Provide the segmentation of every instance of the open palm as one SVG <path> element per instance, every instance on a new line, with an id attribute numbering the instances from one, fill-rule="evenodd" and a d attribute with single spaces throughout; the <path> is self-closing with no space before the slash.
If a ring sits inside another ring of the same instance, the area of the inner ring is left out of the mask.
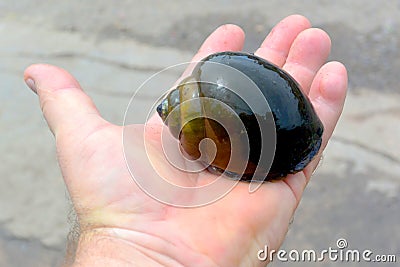
<path id="1" fill-rule="evenodd" d="M 76 264 L 89 262 L 86 251 L 93 251 L 93 239 L 101 252 L 97 259 L 104 257 L 103 264 L 150 266 L 154 265 L 177 266 L 261 266 L 266 264 L 257 260 L 257 251 L 267 245 L 272 249 L 277 249 L 283 241 L 291 218 L 299 202 L 304 189 L 321 156 L 316 157 L 303 172 L 291 175 L 280 181 L 264 183 L 255 193 L 248 193 L 248 183 L 238 183 L 231 192 L 216 202 L 197 208 L 180 208 L 164 204 L 148 196 L 137 186 L 127 168 L 123 152 L 122 135 L 124 127 L 113 125 L 102 119 L 91 100 L 81 89 L 77 81 L 65 71 L 56 67 L 42 64 L 30 66 L 25 73 L 25 80 L 39 96 L 42 110 L 51 130 L 55 136 L 60 167 L 78 216 L 81 230 L 80 244 L 77 251 Z M 321 153 L 327 144 L 342 110 L 347 86 L 347 75 L 344 66 L 337 62 L 325 63 L 330 51 L 330 40 L 326 33 L 319 29 L 311 28 L 307 18 L 295 15 L 283 20 L 272 30 L 255 54 L 272 62 L 289 72 L 299 83 L 310 99 L 325 128 Z M 130 126 L 133 154 L 133 167 L 145 178 L 149 170 L 143 167 L 148 154 L 156 162 L 159 170 L 170 174 L 173 170 L 161 155 L 160 132 L 161 122 L 154 117 L 145 134 L 151 145 L 147 151 L 134 144 L 143 139 L 143 125 Z M 245 37 L 241 29 L 233 25 L 223 25 L 208 37 L 193 60 L 199 60 L 212 53 L 222 51 L 241 51 Z M 214 178 L 209 172 L 203 172 L 196 177 L 196 183 L 205 183 Z M 178 172 L 173 175 L 178 180 L 188 178 Z M 100 261 L 96 266 L 102 266 Z"/>

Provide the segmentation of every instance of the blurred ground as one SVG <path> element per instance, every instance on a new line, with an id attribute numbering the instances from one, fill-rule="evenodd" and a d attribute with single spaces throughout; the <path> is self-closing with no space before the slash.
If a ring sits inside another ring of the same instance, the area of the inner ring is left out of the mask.
<path id="1" fill-rule="evenodd" d="M 187 1 L 61 1 L 29 0 L 9 1 L 1 0 L 0 5 L 0 127 L 1 131 L 0 148 L 1 153 L 0 178 L 0 266 L 57 266 L 62 262 L 69 225 L 67 219 L 69 208 L 68 199 L 55 158 L 54 141 L 41 115 L 36 96 L 27 89 L 22 80 L 23 69 L 32 63 L 45 62 L 61 66 L 72 72 L 95 102 L 106 119 L 121 125 L 128 101 L 136 88 L 155 72 L 170 65 L 188 61 L 206 36 L 222 23 L 236 23 L 245 29 L 247 36 L 245 50 L 250 51 L 256 48 L 273 25 L 288 14 L 299 13 L 308 17 L 316 27 L 321 27 L 329 33 L 333 42 L 331 60 L 341 60 L 349 69 L 350 89 L 343 116 L 326 152 L 323 162 L 307 189 L 283 248 L 291 250 L 336 248 L 337 238 L 345 238 L 352 249 L 370 249 L 377 254 L 395 254 L 400 261 L 400 145 L 397 139 L 400 135 L 400 92 L 399 83 L 400 57 L 398 52 L 400 36 L 400 1 L 276 1 L 253 1 L 245 4 L 241 1 L 196 1 L 194 7 Z M 331 262 L 320 263 L 297 263 L 297 266 L 377 266 L 374 264 Z M 286 266 L 285 262 L 274 262 L 271 266 Z"/>

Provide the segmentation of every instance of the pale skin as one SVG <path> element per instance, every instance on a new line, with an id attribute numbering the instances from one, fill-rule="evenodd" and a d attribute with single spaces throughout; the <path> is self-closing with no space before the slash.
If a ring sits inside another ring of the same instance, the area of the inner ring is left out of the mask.
<path id="1" fill-rule="evenodd" d="M 313 28 L 307 19 L 297 14 L 281 20 L 267 36 L 255 54 L 270 61 L 286 70 L 297 80 L 312 103 L 325 128 L 322 147 L 317 157 L 301 172 L 291 175 L 280 181 L 264 183 L 255 193 L 248 193 L 248 183 L 240 183 L 225 197 L 209 205 L 197 208 L 179 208 L 163 204 L 143 193 L 133 180 L 125 163 L 121 139 L 123 127 L 111 124 L 101 117 L 92 101 L 81 88 L 78 82 L 66 71 L 57 67 L 43 64 L 32 65 L 26 69 L 24 77 L 28 85 L 39 96 L 40 106 L 51 131 L 55 137 L 59 164 L 78 217 L 81 233 L 73 266 L 265 266 L 266 262 L 257 260 L 257 252 L 266 245 L 271 249 L 278 249 L 284 239 L 291 219 L 301 199 L 302 194 L 331 136 L 342 110 L 347 88 L 347 75 L 345 67 L 339 62 L 326 62 L 330 51 L 331 43 L 328 35 L 322 30 Z M 222 25 L 207 38 L 193 60 L 199 60 L 212 53 L 222 51 L 241 51 L 244 41 L 244 32 L 236 25 Z M 146 132 L 154 144 L 149 153 L 160 153 L 159 132 L 155 126 L 153 131 Z M 205 171 L 198 178 L 199 184 L 212 178 L 212 174 Z M 154 157 L 159 159 L 158 167 L 168 169 L 169 164 L 160 157 Z M 157 118 L 153 125 L 161 125 Z M 175 179 L 185 179 L 185 175 L 181 175 Z M 145 151 L 137 151 L 139 156 Z"/>

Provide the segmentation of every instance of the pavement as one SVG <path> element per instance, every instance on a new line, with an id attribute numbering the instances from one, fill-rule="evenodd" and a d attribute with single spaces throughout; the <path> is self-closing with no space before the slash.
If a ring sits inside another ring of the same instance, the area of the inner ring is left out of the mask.
<path id="1" fill-rule="evenodd" d="M 93 99 L 103 116 L 113 123 L 122 124 L 125 110 L 132 94 L 145 80 L 156 72 L 171 65 L 188 61 L 206 36 L 220 24 L 235 23 L 243 27 L 247 35 L 245 50 L 250 52 L 254 50 L 274 24 L 286 16 L 295 13 L 306 15 L 315 26 L 326 30 L 332 38 L 332 60 L 339 60 L 347 66 L 349 73 L 349 91 L 343 115 L 324 155 L 324 159 L 307 188 L 283 247 L 286 251 L 312 249 L 319 251 L 331 247 L 337 249 L 337 239 L 345 238 L 350 249 L 371 249 L 375 254 L 394 254 L 400 262 L 400 186 L 400 94 L 399 81 L 400 57 L 398 51 L 400 44 L 400 2 L 364 0 L 342 1 L 252 1 L 245 4 L 241 1 L 196 1 L 194 5 L 188 1 L 80 1 L 21 0 L 0 2 L 0 130 L 1 176 L 0 197 L 0 266 L 58 266 L 62 263 L 69 229 L 70 202 L 55 157 L 54 140 L 41 114 L 36 95 L 28 90 L 22 80 L 24 68 L 32 63 L 43 62 L 54 64 L 65 68 L 75 75 L 85 90 Z M 376 262 L 365 263 L 324 260 L 324 262 L 298 262 L 296 266 L 378 266 Z M 291 263 L 276 261 L 270 266 L 285 266 Z"/>

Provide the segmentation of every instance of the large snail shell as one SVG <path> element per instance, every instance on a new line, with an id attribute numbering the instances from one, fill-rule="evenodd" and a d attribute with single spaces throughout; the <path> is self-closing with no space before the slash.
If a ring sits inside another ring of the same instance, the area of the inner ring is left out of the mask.
<path id="1" fill-rule="evenodd" d="M 191 75 L 180 83 L 176 88 L 169 92 L 165 98 L 157 108 L 158 113 L 171 132 L 180 142 L 182 148 L 187 154 L 196 159 L 200 157 L 202 152 L 207 154 L 207 146 L 200 153 L 199 145 L 204 138 L 210 138 L 214 143 L 217 149 L 212 162 L 207 162 L 212 170 L 226 173 L 242 180 L 270 180 L 284 177 L 288 174 L 300 171 L 309 163 L 318 152 L 321 145 L 323 126 L 307 97 L 303 94 L 297 82 L 286 72 L 265 60 L 250 54 L 235 52 L 222 52 L 210 55 L 197 64 Z M 250 108 L 247 101 L 242 99 L 237 92 L 251 93 L 258 87 L 261 92 L 259 99 L 260 103 L 268 103 L 266 109 Z M 228 71 L 218 70 L 215 65 L 223 66 L 239 71 L 249 78 L 257 87 L 241 88 L 235 93 L 229 89 L 235 87 L 241 87 L 237 76 Z M 273 129 L 277 144 L 272 148 L 264 140 L 260 130 L 260 121 L 266 128 Z M 271 164 L 266 168 L 255 169 L 261 164 L 260 154 L 266 151 L 275 152 Z M 243 129 L 234 131 L 240 127 L 237 121 L 238 116 L 244 125 L 248 142 L 242 141 Z M 236 153 L 235 159 L 230 156 L 233 148 L 244 153 Z M 236 168 L 239 162 L 245 160 L 245 169 Z M 205 99 L 216 99 L 217 103 L 205 101 Z M 219 123 L 219 119 L 224 120 L 224 126 Z"/>

